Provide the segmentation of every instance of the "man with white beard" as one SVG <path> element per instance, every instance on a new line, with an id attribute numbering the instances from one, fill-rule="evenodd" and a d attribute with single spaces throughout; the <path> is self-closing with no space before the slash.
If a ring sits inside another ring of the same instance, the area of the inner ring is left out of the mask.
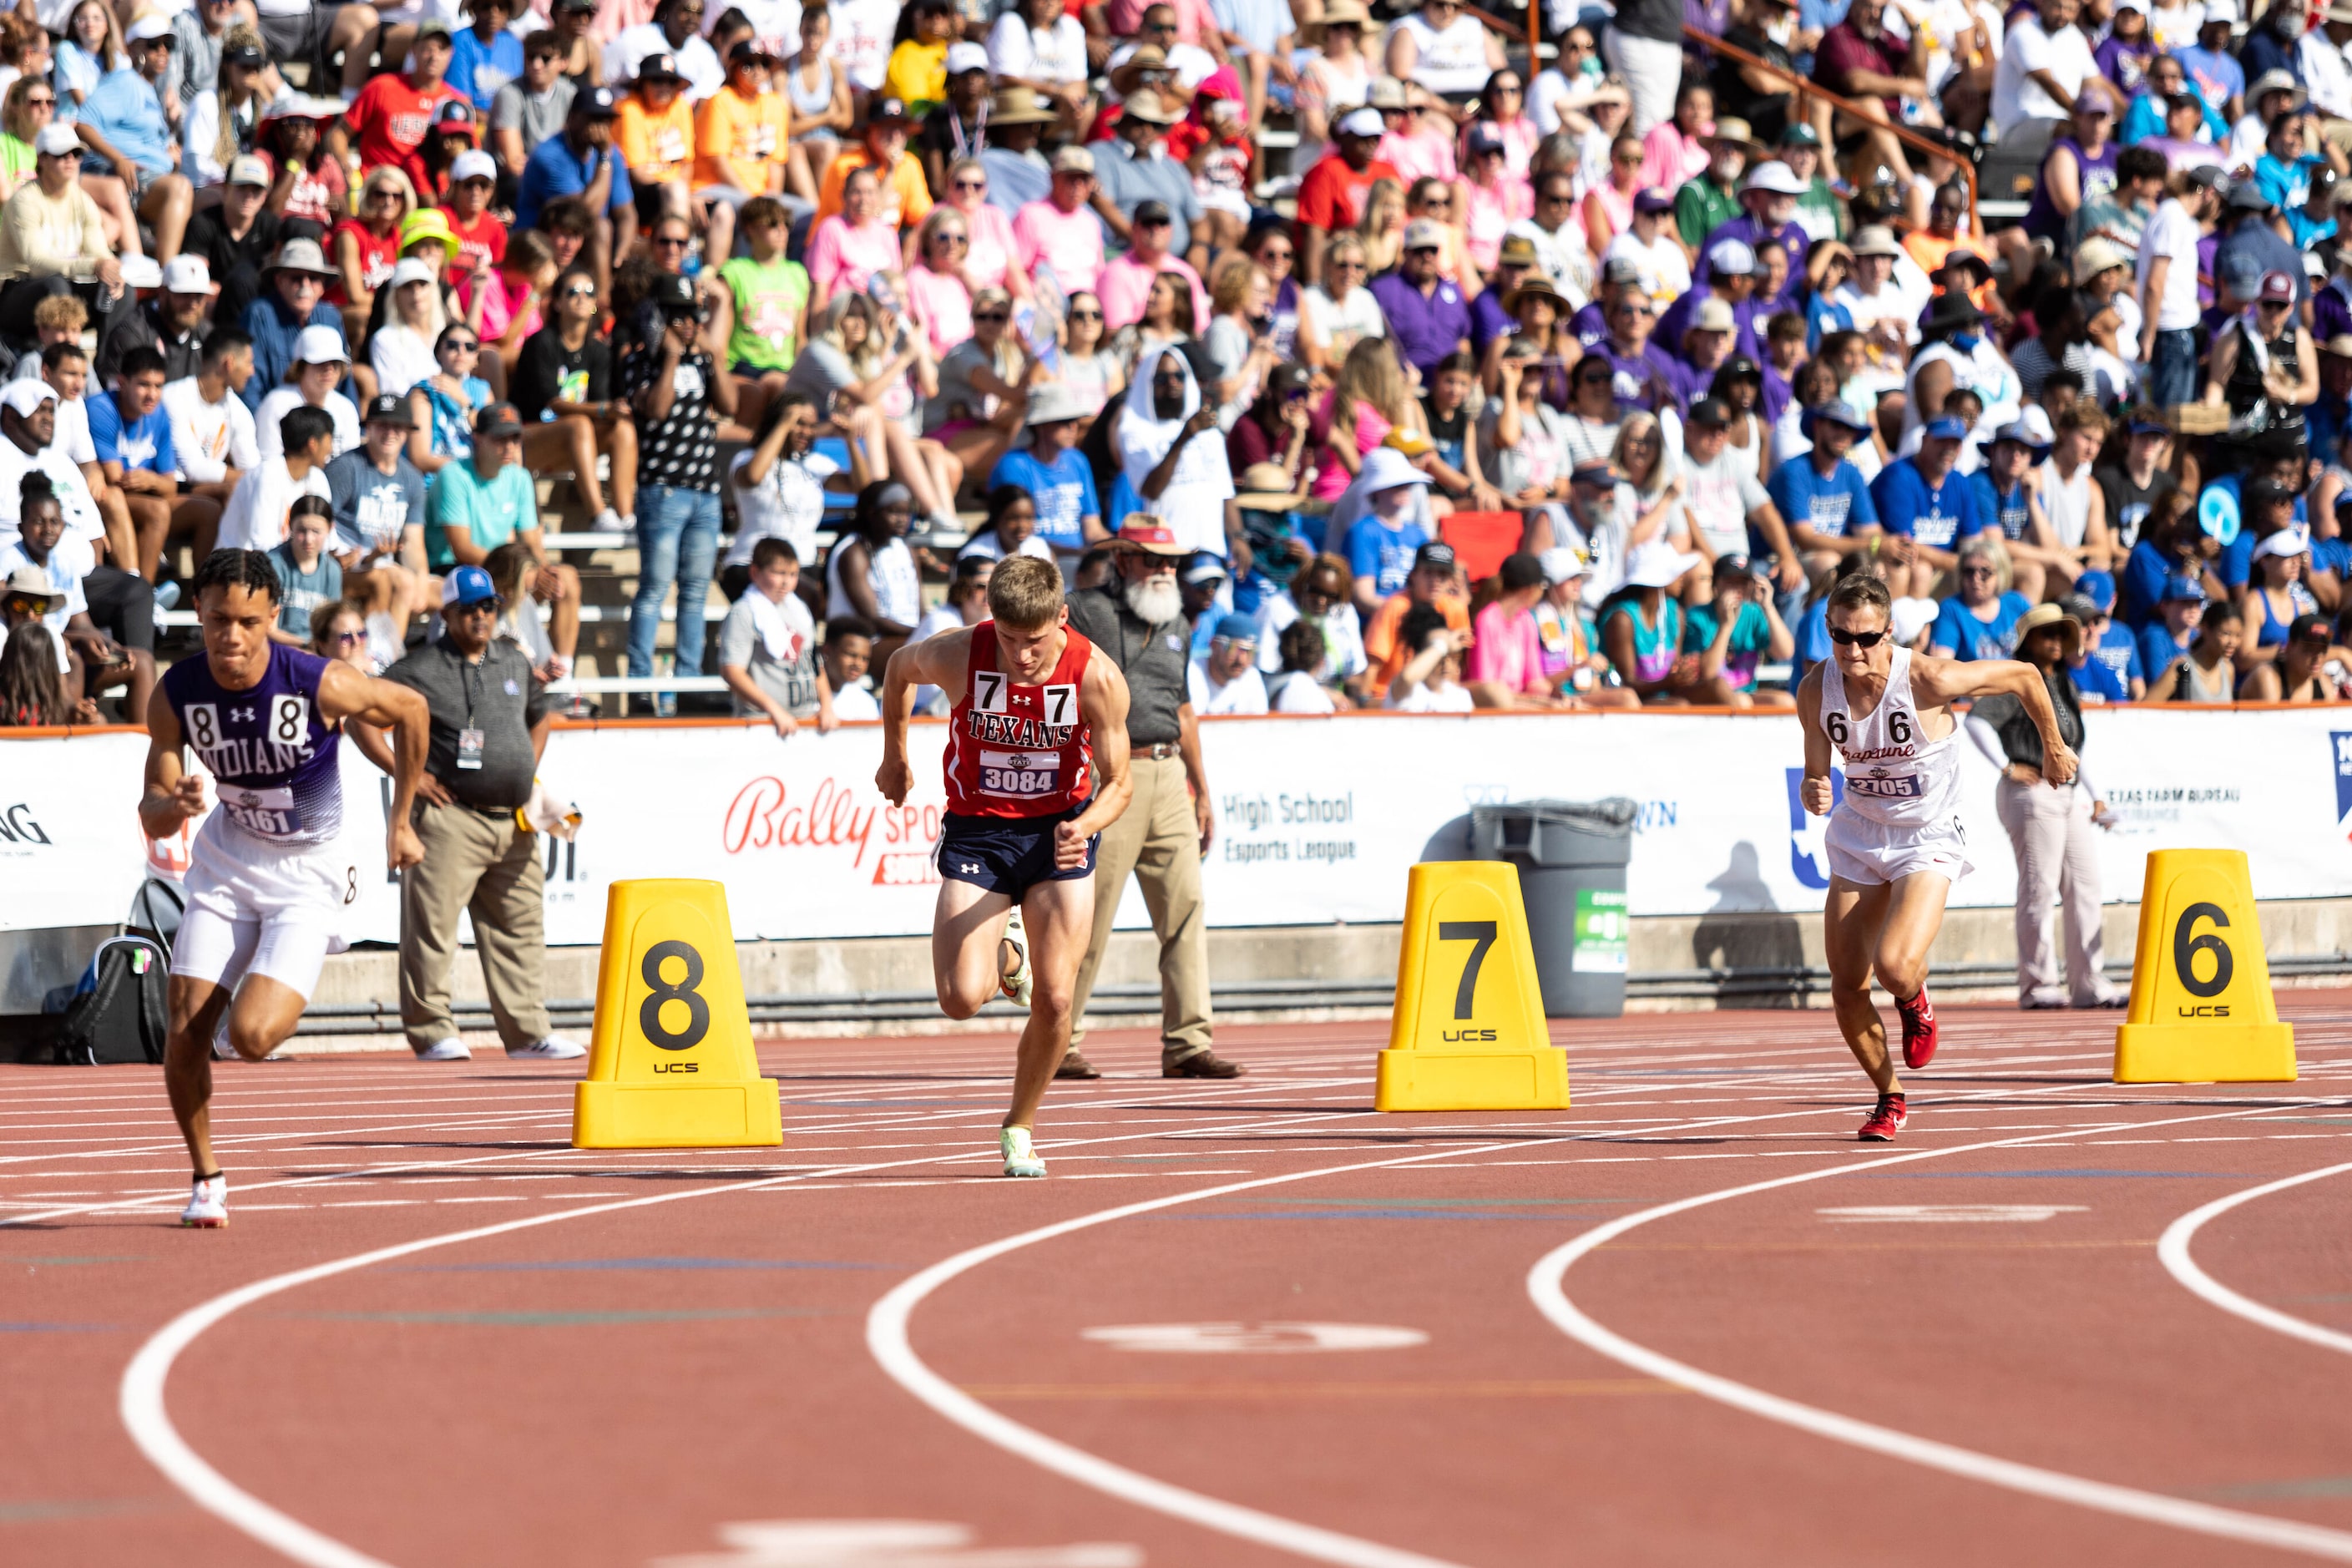
<path id="1" fill-rule="evenodd" d="M 1162 997 L 1162 1073 L 1165 1078 L 1234 1079 L 1245 1069 L 1214 1055 L 1200 860 L 1214 832 L 1213 802 L 1187 688 L 1190 635 L 1184 623 L 1177 568 L 1192 553 L 1162 519 L 1139 513 L 1128 516 L 1115 539 L 1117 575 L 1098 587 L 1068 595 L 1068 622 L 1116 664 L 1129 682 L 1131 799 L 1128 809 L 1102 832 L 1097 852 L 1094 927 L 1076 983 L 1072 1045 L 1056 1076 L 1088 1079 L 1101 1075 L 1081 1054 L 1086 1010 L 1129 874 L 1139 877 L 1159 943 Z"/>

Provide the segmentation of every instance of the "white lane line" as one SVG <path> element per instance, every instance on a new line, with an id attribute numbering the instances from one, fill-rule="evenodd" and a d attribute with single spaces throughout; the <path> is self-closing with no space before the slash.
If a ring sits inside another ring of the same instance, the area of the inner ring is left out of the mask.
<path id="1" fill-rule="evenodd" d="M 2251 1299 L 2213 1279 L 2191 1257 L 2191 1244 L 2198 1230 L 2212 1218 L 2258 1198 L 2352 1171 L 2352 1163 L 2339 1163 L 2234 1193 L 2181 1215 L 2162 1233 L 2158 1248 L 2158 1259 L 2179 1283 L 2214 1306 L 2260 1326 L 2324 1348 L 2352 1354 L 2352 1335 L 2295 1317 Z"/>
<path id="2" fill-rule="evenodd" d="M 1706 1193 L 1628 1215 L 1597 1226 L 1541 1258 L 1527 1276 L 1527 1289 L 1537 1310 L 1570 1337 L 1622 1364 L 1754 1415 L 1875 1453 L 2019 1492 L 2183 1531 L 2352 1563 L 2352 1531 L 2229 1509 L 2056 1471 L 1906 1433 L 1790 1399 L 1682 1363 L 1612 1331 L 1584 1313 L 1566 1294 L 1564 1276 L 1578 1260 L 1641 1226 L 1719 1203 L 1845 1173 L 1989 1150 L 2016 1148 L 2081 1133 L 2062 1131 L 1887 1157 L 1864 1165 L 1810 1171 Z M 2147 1128 L 2303 1108 L 2281 1104 L 2136 1124 Z"/>

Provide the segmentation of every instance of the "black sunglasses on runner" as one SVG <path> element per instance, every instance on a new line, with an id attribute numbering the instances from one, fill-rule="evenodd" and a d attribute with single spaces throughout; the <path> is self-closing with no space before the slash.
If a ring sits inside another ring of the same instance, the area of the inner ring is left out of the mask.
<path id="1" fill-rule="evenodd" d="M 1843 646 L 1851 646 L 1865 648 L 1873 647 L 1888 635 L 1885 631 L 1869 632 L 1852 632 L 1831 627 L 1828 634 L 1833 642 Z"/>

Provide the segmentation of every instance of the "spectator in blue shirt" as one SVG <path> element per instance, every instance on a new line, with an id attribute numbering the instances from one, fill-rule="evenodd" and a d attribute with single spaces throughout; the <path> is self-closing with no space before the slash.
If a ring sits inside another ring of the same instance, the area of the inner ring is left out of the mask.
<path id="1" fill-rule="evenodd" d="M 989 478 L 989 489 L 1010 485 L 1028 492 L 1036 505 L 1036 535 L 1052 547 L 1066 576 L 1075 576 L 1075 560 L 1091 545 L 1108 542 L 1091 466 L 1076 449 L 1083 411 L 1057 383 L 1045 383 L 1033 394 L 1025 419 L 1031 437 L 1029 447 L 1010 451 L 997 462 Z"/>
<path id="2" fill-rule="evenodd" d="M 524 60 L 520 38 L 507 29 L 516 11 L 516 0 L 468 0 L 460 9 L 474 18 L 474 26 L 453 34 L 453 53 L 444 79 L 451 88 L 467 95 L 479 112 L 488 113 L 499 89 L 523 77 Z"/>
<path id="3" fill-rule="evenodd" d="M 2309 149 L 2305 139 L 2313 122 L 2298 113 L 2284 113 L 2269 126 L 2264 153 L 2253 167 L 2254 183 L 2286 216 L 2293 242 L 2299 249 L 2307 248 L 2332 231 L 2332 224 L 2315 217 L 2304 210 L 2315 170 L 2326 167 L 2326 160 Z"/>
<path id="4" fill-rule="evenodd" d="M 518 184 L 516 228 L 537 228 L 543 205 L 562 196 L 585 195 L 589 207 L 611 225 L 610 255 L 619 256 L 635 237 L 636 222 L 635 193 L 626 169 L 613 147 L 618 103 L 610 88 L 597 87 L 580 91 L 572 100 L 562 132 L 543 142 L 530 154 Z"/>
<path id="5" fill-rule="evenodd" d="M 2186 656 L 2198 637 L 2207 602 L 2203 587 L 2194 575 L 2180 574 L 2164 578 L 2159 592 L 2158 617 L 2138 630 L 2139 668 L 2147 684 L 2153 685 L 2179 659 Z"/>
<path id="6" fill-rule="evenodd" d="M 1987 522 L 1977 511 L 1969 477 L 1957 473 L 1956 463 L 1969 429 L 1958 417 L 1944 416 L 1927 422 L 1918 453 L 1886 465 L 1871 485 L 1871 493 L 1882 524 L 1889 534 L 1906 541 L 1911 562 L 1907 595 L 1917 597 L 1927 596 L 1937 577 L 1957 565 L 1958 542 L 1981 531 Z"/>
<path id="7" fill-rule="evenodd" d="M 139 218 L 154 227 L 157 255 L 177 255 L 193 209 L 193 186 L 175 169 L 179 153 L 159 97 L 171 67 L 173 35 L 168 16 L 152 14 L 133 26 L 127 39 L 128 64 L 108 72 L 89 89 L 77 110 L 67 94 L 58 94 L 58 121 L 71 121 L 82 142 L 96 157 L 84 165 L 83 179 L 110 176 L 121 180 Z"/>
<path id="8" fill-rule="evenodd" d="M 2060 606 L 2083 626 L 2080 659 L 2068 667 L 2083 697 L 2117 704 L 2139 700 L 2146 689 L 2137 639 L 2130 632 L 2116 625 L 2094 595 L 2081 591 L 2079 580 L 2077 592 L 2063 597 Z M 2084 577 L 2105 579 L 2108 600 L 2113 598 L 2113 582 L 2103 573 L 2084 573 Z"/>
<path id="9" fill-rule="evenodd" d="M 1839 559 L 1867 549 L 1871 536 L 1884 531 L 1870 489 L 1846 455 L 1868 426 L 1864 416 L 1834 397 L 1807 413 L 1802 421 L 1812 445 L 1811 452 L 1776 467 L 1766 488 L 1811 575 L 1835 563 Z"/>
<path id="10" fill-rule="evenodd" d="M 2245 75 L 2238 60 L 2229 53 L 2236 6 L 2208 5 L 2198 32 L 2196 45 L 2173 51 L 2187 70 L 2189 84 L 2207 104 L 2233 124 L 2244 110 Z"/>
<path id="11" fill-rule="evenodd" d="M 2011 658 L 2015 648 L 2015 625 L 2032 605 L 2023 595 L 2011 590 L 2011 566 L 2007 551 L 1996 536 L 1981 532 L 1960 546 L 1958 595 L 1944 601 L 1930 637 L 1931 651 L 1936 657 L 1969 661 Z"/>
<path id="12" fill-rule="evenodd" d="M 1368 510 L 1349 530 L 1345 542 L 1346 556 L 1355 578 L 1356 599 L 1360 611 L 1368 616 L 1377 611 L 1381 602 L 1403 590 L 1421 548 L 1430 538 L 1418 521 L 1411 488 L 1429 480 L 1392 448 L 1377 448 L 1368 456 L 1360 486 L 1380 486 L 1364 490 Z"/>
<path id="13" fill-rule="evenodd" d="M 171 416 L 161 405 L 167 368 L 161 349 L 142 344 L 123 353 L 114 391 L 100 393 L 93 389 L 85 400 L 91 441 L 110 490 L 121 492 L 149 577 L 169 533 L 175 506 L 179 504 L 178 460 L 173 442 Z M 217 516 L 217 503 L 202 500 L 192 509 L 205 520 Z M 200 518 L 191 516 L 187 526 L 196 527 Z"/>
<path id="14" fill-rule="evenodd" d="M 2301 495 L 2267 473 L 2244 487 L 2239 531 L 2222 549 L 2215 569 L 2223 585 L 2233 590 L 2243 589 L 2251 578 L 2255 548 L 2265 538 L 2283 530 L 2303 525 Z M 2298 468 L 2303 462 L 2299 457 L 2292 460 Z"/>
<path id="15" fill-rule="evenodd" d="M 2028 471 L 2047 458 L 2055 442 L 2045 414 L 2037 406 L 2031 406 L 2019 418 L 2001 427 L 1986 448 L 1984 466 L 1969 478 L 1973 504 L 1983 530 L 1999 534 L 2011 554 L 2010 571 L 2019 590 L 2031 602 L 2038 602 L 2046 577 L 2041 541 L 2049 529 L 2032 493 Z"/>
<path id="16" fill-rule="evenodd" d="M 254 375 L 237 395 L 254 411 L 267 393 L 283 383 L 293 362 L 296 341 L 306 326 L 331 326 L 341 337 L 344 325 L 339 309 L 321 301 L 325 289 L 337 275 L 329 268 L 315 239 L 286 239 L 262 276 L 262 290 L 247 308 L 244 328 L 253 343 Z"/>
<path id="17" fill-rule="evenodd" d="M 2220 550 L 2219 542 L 2203 531 L 2185 492 L 2173 491 L 2158 499 L 2142 527 L 2141 536 L 2126 560 L 2119 586 L 2119 619 L 2138 632 L 2158 620 L 2168 578 L 2180 575 L 2203 584 Z M 2216 595 L 2221 591 L 2217 580 L 2204 592 Z"/>

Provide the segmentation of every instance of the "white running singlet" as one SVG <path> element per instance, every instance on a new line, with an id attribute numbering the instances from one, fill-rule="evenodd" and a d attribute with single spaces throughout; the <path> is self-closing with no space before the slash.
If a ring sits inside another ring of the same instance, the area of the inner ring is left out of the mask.
<path id="1" fill-rule="evenodd" d="M 1878 885 L 1918 870 L 1935 870 L 1955 882 L 1970 868 L 1958 811 L 1960 777 L 1958 723 L 1940 740 L 1925 740 L 1910 679 L 1911 650 L 1896 647 L 1883 694 L 1871 712 L 1857 717 L 1852 710 L 1846 686 L 1835 659 L 1825 661 L 1818 722 L 1844 762 L 1844 789 L 1830 817 L 1825 841 L 1832 874 L 1861 886 Z"/>

